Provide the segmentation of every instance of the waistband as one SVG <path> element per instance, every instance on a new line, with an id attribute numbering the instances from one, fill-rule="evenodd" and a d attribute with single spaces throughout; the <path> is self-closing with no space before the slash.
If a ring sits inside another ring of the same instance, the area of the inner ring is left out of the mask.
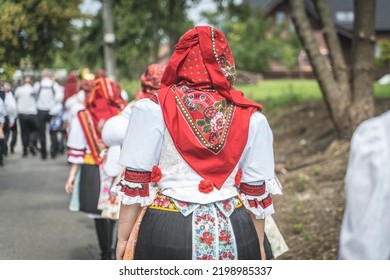
<path id="1" fill-rule="evenodd" d="M 155 198 L 153 202 L 148 208 L 151 209 L 166 211 L 176 212 L 180 212 L 177 208 L 175 203 L 173 199 L 169 197 L 162 194 L 156 194 Z M 239 197 L 236 197 L 237 201 L 236 209 L 242 207 L 243 205 Z"/>

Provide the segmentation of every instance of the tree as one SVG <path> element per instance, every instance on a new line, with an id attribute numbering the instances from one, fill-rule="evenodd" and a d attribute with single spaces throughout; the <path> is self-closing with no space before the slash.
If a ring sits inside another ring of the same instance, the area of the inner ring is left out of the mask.
<path id="1" fill-rule="evenodd" d="M 187 19 L 186 12 L 189 2 L 184 0 L 179 1 L 161 0 L 146 1 L 132 0 L 117 0 L 113 2 L 114 28 L 116 40 L 115 45 L 118 71 L 121 77 L 125 77 L 131 79 L 138 79 L 140 75 L 149 64 L 159 62 L 159 52 L 161 45 L 165 44 L 174 45 L 182 34 L 193 26 L 193 23 Z M 102 58 L 103 51 L 101 11 L 92 19 L 92 21 L 89 25 L 85 25 L 79 30 L 77 42 L 78 47 L 76 55 L 79 63 L 93 67 L 103 67 Z"/>
<path id="2" fill-rule="evenodd" d="M 327 1 L 321 0 L 313 0 L 316 9 L 323 26 L 323 31 L 329 52 L 330 68 L 328 62 L 324 56 L 320 53 L 319 47 L 312 30 L 306 13 L 304 0 L 289 0 L 293 14 L 293 18 L 302 45 L 309 57 L 311 64 L 316 75 L 323 95 L 324 100 L 338 134 L 339 138 L 349 139 L 357 125 L 374 114 L 373 79 L 372 75 L 374 56 L 375 30 L 375 0 L 370 1 L 358 0 L 354 0 L 354 12 L 355 18 L 353 32 L 352 63 L 350 67 L 345 62 L 335 26 L 331 17 Z"/>
<path id="3" fill-rule="evenodd" d="M 263 72 L 268 71 L 270 62 L 278 62 L 290 69 L 297 65 L 297 57 L 300 50 L 299 41 L 294 33 L 289 33 L 282 35 L 284 26 L 280 26 L 274 27 L 270 21 L 264 18 L 264 11 L 260 10 L 254 10 L 248 5 L 244 3 L 237 4 L 235 0 L 214 0 L 217 7 L 216 11 L 212 12 L 205 12 L 202 14 L 210 24 L 223 31 L 226 35 L 235 58 L 236 68 L 241 70 L 245 70 L 255 72 Z"/>
<path id="4" fill-rule="evenodd" d="M 52 63 L 56 54 L 60 53 L 64 57 L 68 58 L 74 45 L 72 39 L 75 27 L 71 24 L 73 20 L 82 17 L 78 7 L 82 0 L 58 0 L 54 1 L 44 0 L 2 0 L 0 3 L 0 24 L 1 28 L 0 37 L 0 64 L 5 63 L 18 65 L 21 59 L 28 58 L 37 68 L 41 65 Z"/>

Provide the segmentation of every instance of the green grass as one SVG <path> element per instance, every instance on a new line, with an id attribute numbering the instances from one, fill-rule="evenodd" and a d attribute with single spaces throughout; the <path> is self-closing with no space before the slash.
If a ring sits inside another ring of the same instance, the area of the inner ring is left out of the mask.
<path id="1" fill-rule="evenodd" d="M 246 97 L 262 104 L 267 107 L 283 107 L 303 101 L 314 100 L 318 100 L 322 99 L 322 95 L 320 89 L 316 80 L 286 80 L 265 80 L 261 81 L 256 84 L 236 84 L 236 89 L 243 91 Z M 133 99 L 140 86 L 140 81 L 131 81 L 125 80 L 121 82 L 122 87 L 129 93 L 129 101 Z M 376 98 L 381 98 L 390 97 L 390 85 L 380 85 L 375 83 L 374 89 Z"/>
<path id="2" fill-rule="evenodd" d="M 308 100 L 317 100 L 322 98 L 319 86 L 315 80 L 265 80 L 253 85 L 244 84 L 235 85 L 237 89 L 243 91 L 246 97 L 260 103 L 265 104 L 268 106 L 277 107 Z"/>
<path id="3" fill-rule="evenodd" d="M 140 81 L 138 80 L 131 80 L 133 81 L 127 80 L 123 80 L 119 82 L 124 90 L 125 89 L 128 94 L 129 98 L 128 100 L 130 101 L 134 99 L 136 94 L 140 87 Z"/>
<path id="4" fill-rule="evenodd" d="M 243 91 L 246 97 L 270 107 L 281 107 L 307 100 L 318 100 L 323 98 L 318 84 L 316 80 L 263 80 L 254 85 L 236 85 L 236 88 Z M 390 97 L 390 85 L 380 85 L 375 83 L 374 87 L 375 97 L 380 98 Z"/>

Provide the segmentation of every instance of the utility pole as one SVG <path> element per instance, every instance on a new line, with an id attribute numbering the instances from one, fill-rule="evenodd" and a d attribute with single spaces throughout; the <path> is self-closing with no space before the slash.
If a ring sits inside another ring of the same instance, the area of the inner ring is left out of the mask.
<path id="1" fill-rule="evenodd" d="M 104 56 L 105 66 L 106 72 L 108 77 L 113 77 L 117 82 L 118 80 L 116 69 L 115 46 L 115 37 L 113 20 L 112 9 L 112 0 L 102 0 L 103 15 L 104 47 Z"/>

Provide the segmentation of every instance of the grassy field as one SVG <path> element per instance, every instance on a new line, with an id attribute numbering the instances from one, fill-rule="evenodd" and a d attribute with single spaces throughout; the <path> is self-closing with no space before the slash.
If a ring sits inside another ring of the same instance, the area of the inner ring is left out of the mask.
<path id="1" fill-rule="evenodd" d="M 244 91 L 245 96 L 266 106 L 277 107 L 282 107 L 302 101 L 309 100 L 317 100 L 322 98 L 320 89 L 316 80 L 266 80 L 258 82 L 257 84 L 240 84 L 236 85 L 236 89 Z M 132 100 L 140 85 L 140 81 L 123 81 L 122 85 L 129 95 L 129 99 Z M 375 95 L 377 98 L 390 97 L 390 85 L 380 85 L 376 83 L 375 86 Z"/>

